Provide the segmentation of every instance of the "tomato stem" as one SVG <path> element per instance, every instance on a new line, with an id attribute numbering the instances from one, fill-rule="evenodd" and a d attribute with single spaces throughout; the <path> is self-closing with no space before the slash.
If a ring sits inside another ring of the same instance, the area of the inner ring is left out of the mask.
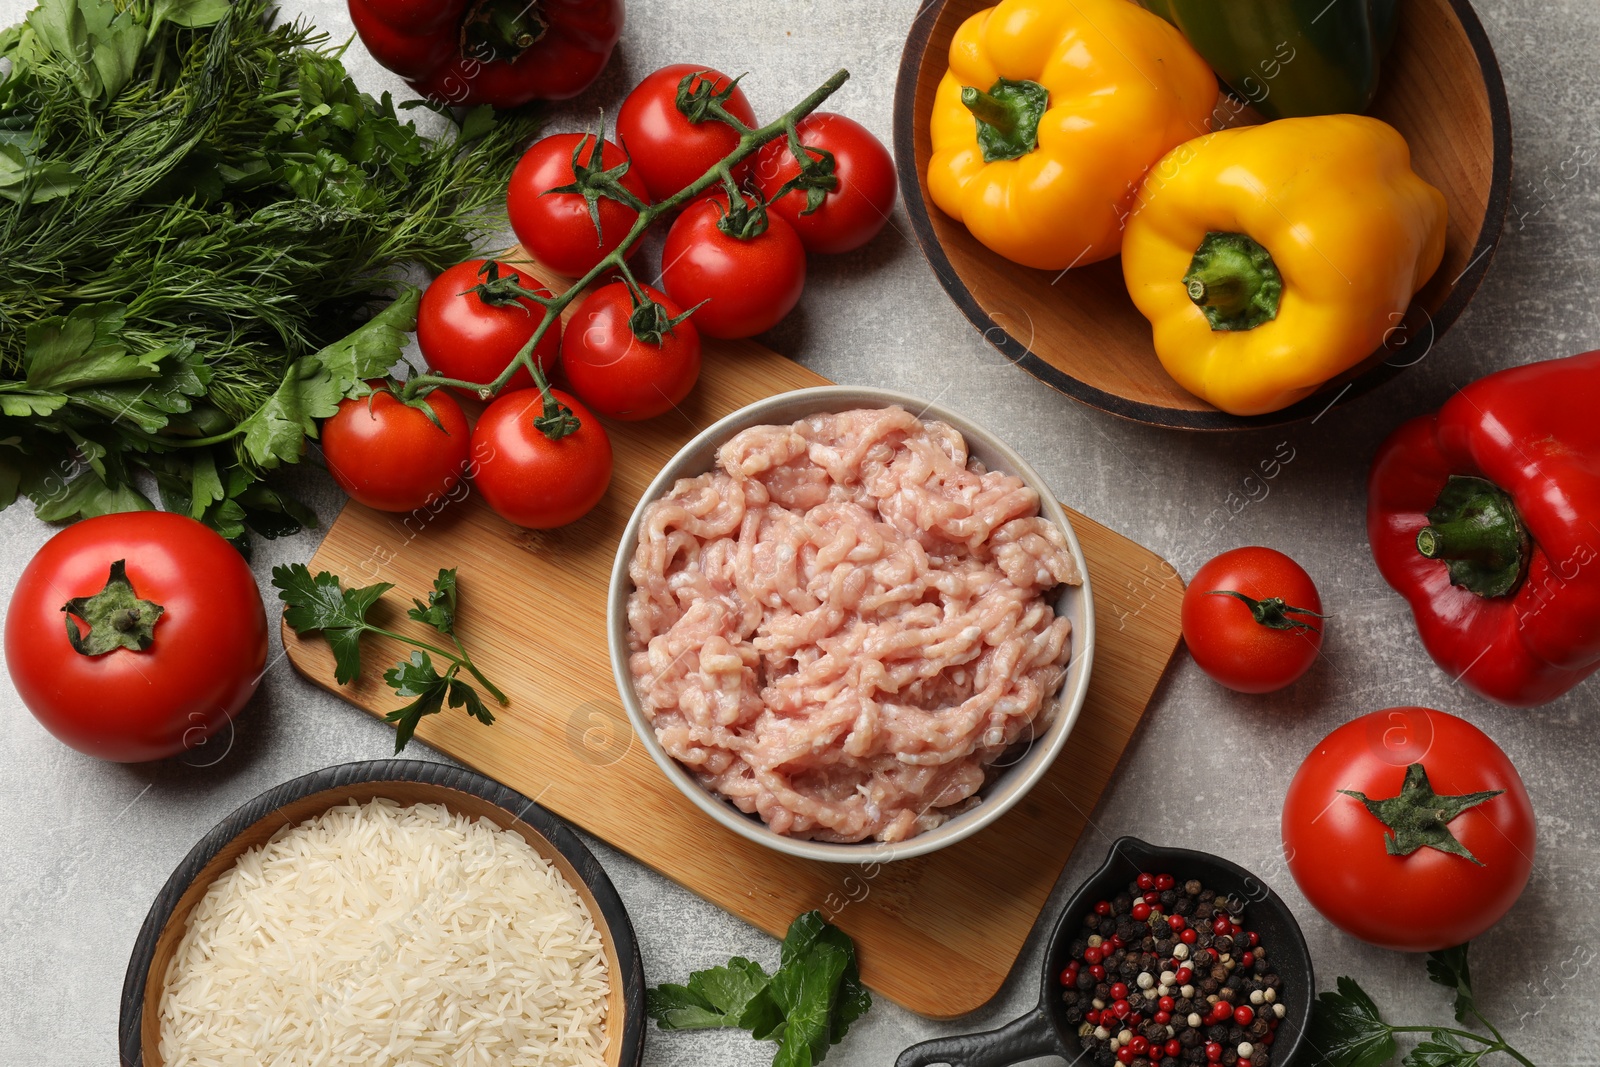
<path id="1" fill-rule="evenodd" d="M 473 392 L 486 400 L 494 396 L 519 369 L 538 375 L 538 367 L 532 356 L 546 332 L 560 320 L 561 313 L 599 278 L 613 271 L 624 270 L 627 253 L 652 225 L 731 176 L 734 168 L 769 142 L 788 133 L 798 121 L 814 111 L 850 78 L 847 70 L 839 70 L 777 120 L 758 128 L 746 128 L 734 121 L 733 126 L 741 130 L 739 142 L 731 152 L 681 191 L 656 203 L 643 206 L 625 239 L 563 293 L 541 302 L 546 312 L 536 331 L 498 377 L 485 384 L 431 374 L 418 375 L 408 380 L 403 388 L 407 397 L 421 390 L 445 386 Z"/>
<path id="2" fill-rule="evenodd" d="M 1317 632 L 1318 627 L 1301 619 L 1289 618 L 1290 614 L 1325 620 L 1328 616 L 1303 608 L 1288 605 L 1281 597 L 1272 597 L 1258 600 L 1234 590 L 1211 590 L 1207 595 L 1221 595 L 1238 599 L 1246 605 L 1257 623 L 1268 628 L 1301 632 Z"/>
<path id="3" fill-rule="evenodd" d="M 154 641 L 153 629 L 165 611 L 164 606 L 139 598 L 126 574 L 126 560 L 117 560 L 110 565 L 109 576 L 102 590 L 92 596 L 71 598 L 62 606 L 69 645 L 80 655 L 95 657 L 121 648 L 136 652 L 148 649 Z M 90 630 L 84 635 L 77 623 L 78 618 L 89 624 Z"/>

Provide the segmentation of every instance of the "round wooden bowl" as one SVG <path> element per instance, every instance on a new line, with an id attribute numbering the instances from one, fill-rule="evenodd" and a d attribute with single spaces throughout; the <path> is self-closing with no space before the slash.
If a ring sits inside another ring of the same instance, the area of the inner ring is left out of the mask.
<path id="1" fill-rule="evenodd" d="M 947 68 L 950 40 L 963 21 L 995 0 L 930 0 L 916 16 L 903 54 L 895 96 L 895 154 L 902 190 L 918 241 L 943 287 L 983 336 L 1019 367 L 1083 403 L 1138 422 L 1196 430 L 1229 430 L 1287 423 L 1314 416 L 1363 394 L 1421 360 L 1464 309 L 1487 269 L 1508 206 L 1512 166 L 1510 116 L 1494 51 L 1468 0 L 1411 0 L 1401 5 L 1397 39 L 1384 64 L 1381 90 L 1369 113 L 1395 126 L 1409 141 L 1416 173 L 1445 193 L 1449 216 L 1444 261 L 1379 351 L 1292 407 L 1253 417 L 1232 416 L 1187 393 L 1166 374 L 1153 351 L 1150 327 L 1128 298 L 1118 258 L 1064 272 L 1038 271 L 1012 263 L 986 248 L 927 199 L 926 167 L 932 151 L 927 125 L 936 89 Z"/>
<path id="2" fill-rule="evenodd" d="M 240 807 L 210 831 L 187 855 L 157 896 L 138 936 L 125 978 L 119 1025 L 119 1052 L 123 1067 L 159 1067 L 159 1003 L 166 969 L 183 936 L 189 914 L 212 883 L 247 850 L 268 840 L 277 830 L 302 822 L 340 803 L 385 798 L 404 804 L 437 803 L 465 816 L 486 818 L 500 827 L 517 832 L 570 883 L 587 905 L 603 941 L 611 982 L 608 1004 L 607 1067 L 636 1067 L 641 1062 L 646 1021 L 642 964 L 631 922 L 609 878 L 592 854 L 566 825 L 522 795 L 472 771 L 422 761 L 386 760 L 350 763 L 324 769 L 280 785 Z"/>

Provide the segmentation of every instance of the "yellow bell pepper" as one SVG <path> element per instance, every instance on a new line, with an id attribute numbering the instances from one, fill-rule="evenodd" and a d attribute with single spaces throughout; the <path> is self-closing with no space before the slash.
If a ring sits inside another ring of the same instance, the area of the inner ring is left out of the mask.
<path id="1" fill-rule="evenodd" d="M 1446 204 L 1442 193 L 1411 171 L 1409 147 L 1397 130 L 1372 117 L 1336 115 L 1289 119 L 1213 133 L 1177 148 L 1150 170 L 1142 185 L 1123 243 L 1123 270 L 1133 303 L 1152 324 L 1156 352 L 1166 370 L 1184 388 L 1228 413 L 1251 416 L 1287 407 L 1378 350 L 1389 331 L 1399 325 L 1413 295 L 1439 267 L 1445 245 Z"/>
<path id="2" fill-rule="evenodd" d="M 950 65 L 937 90 L 931 118 L 928 187 L 933 202 L 996 253 L 1027 266 L 1055 270 L 1092 263 L 1117 254 L 1133 193 L 1146 169 L 1176 145 L 1205 132 L 1218 95 L 1214 73 L 1175 28 L 1129 0 L 1006 0 L 971 17 L 958 29 L 950 47 Z"/>

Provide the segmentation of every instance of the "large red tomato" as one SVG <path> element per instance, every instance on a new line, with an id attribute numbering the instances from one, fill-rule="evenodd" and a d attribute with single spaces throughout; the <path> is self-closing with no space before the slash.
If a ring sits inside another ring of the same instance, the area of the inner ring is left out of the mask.
<path id="1" fill-rule="evenodd" d="M 802 147 L 830 153 L 833 187 L 824 189 L 816 210 L 810 210 L 810 190 L 796 187 L 771 202 L 771 209 L 791 224 L 809 253 L 844 253 L 864 245 L 884 227 L 893 209 L 898 186 L 893 162 L 887 150 L 864 126 L 840 114 L 812 113 L 795 126 Z M 760 193 L 769 200 L 802 172 L 785 136 L 766 144 L 757 155 L 753 171 Z"/>
<path id="2" fill-rule="evenodd" d="M 495 381 L 535 333 L 544 316 L 544 308 L 534 301 L 511 293 L 496 293 L 508 283 L 547 298 L 552 294 L 533 277 L 508 264 L 476 259 L 457 264 L 438 275 L 423 294 L 418 311 L 417 340 L 430 369 L 440 376 L 484 384 Z M 560 355 L 559 324 L 552 324 L 533 352 L 534 360 L 546 374 L 553 372 Z M 519 370 L 500 391 L 531 388 L 535 382 L 525 370 Z M 489 293 L 488 299 L 477 289 L 482 285 Z"/>
<path id="3" fill-rule="evenodd" d="M 692 317 L 668 326 L 683 310 L 664 294 L 644 285 L 640 288 L 656 308 L 636 307 L 627 283 L 616 282 L 593 291 L 580 302 L 566 325 L 562 340 L 566 381 L 583 401 L 600 415 L 629 422 L 651 418 L 670 410 L 687 396 L 700 374 L 702 345 Z M 645 337 L 636 332 L 636 318 L 645 317 Z"/>
<path id="4" fill-rule="evenodd" d="M 1222 685 L 1244 693 L 1264 693 L 1283 688 L 1301 677 L 1318 658 L 1325 624 L 1320 597 L 1310 576 L 1287 555 L 1266 547 L 1243 547 L 1224 552 L 1202 566 L 1188 585 L 1180 610 L 1184 640 L 1199 667 Z"/>
<path id="5" fill-rule="evenodd" d="M 751 128 L 756 125 L 755 115 L 743 91 L 725 74 L 695 64 L 674 64 L 649 74 L 625 99 L 616 118 L 616 135 L 655 201 L 663 200 L 686 188 L 737 147 L 741 136 L 734 127 L 706 111 L 713 97 L 720 97 L 722 109 Z M 689 78 L 687 87 L 680 94 L 680 85 Z"/>
<path id="6" fill-rule="evenodd" d="M 479 419 L 472 436 L 473 482 L 495 513 L 513 524 L 534 529 L 554 528 L 571 523 L 590 511 L 603 498 L 612 477 L 613 455 L 608 436 L 596 417 L 572 396 L 552 388 L 547 399 L 539 390 L 523 390 L 496 398 Z"/>
<path id="7" fill-rule="evenodd" d="M 1403 707 L 1374 712 L 1345 724 L 1326 737 L 1306 759 L 1289 787 L 1281 820 L 1285 854 L 1291 873 L 1308 900 L 1336 926 L 1365 941 L 1400 951 L 1432 951 L 1465 943 L 1492 927 L 1513 905 L 1529 880 L 1535 851 L 1535 820 L 1528 793 L 1506 754 L 1477 727 L 1453 715 L 1425 708 Z"/>
<path id="8" fill-rule="evenodd" d="M 509 220 L 521 244 L 546 266 L 565 276 L 578 277 L 588 272 L 613 250 L 620 246 L 638 217 L 638 211 L 617 199 L 603 196 L 594 201 L 600 223 L 598 231 L 587 200 L 580 192 L 554 192 L 577 181 L 573 163 L 575 150 L 580 166 L 612 171 L 629 163 L 621 148 L 603 140 L 599 160 L 594 160 L 595 135 L 570 133 L 549 136 L 533 144 L 518 163 L 509 182 L 507 203 Z M 622 188 L 642 202 L 648 202 L 648 192 L 640 176 L 630 167 L 617 178 Z"/>
<path id="9" fill-rule="evenodd" d="M 697 200 L 685 209 L 669 230 L 663 249 L 663 287 L 685 309 L 703 303 L 692 319 L 703 334 L 719 338 L 745 338 L 772 328 L 792 310 L 802 294 L 806 273 L 805 251 L 791 226 L 775 213 L 768 216 L 766 230 L 746 239 L 726 232 L 722 224 L 728 212 L 728 195 L 719 192 Z"/>
<path id="10" fill-rule="evenodd" d="M 348 495 L 368 507 L 389 512 L 411 512 L 449 493 L 462 478 L 469 465 L 470 428 L 460 406 L 446 391 L 436 389 L 422 401 L 432 410 L 438 425 L 421 409 L 404 403 L 380 383 L 369 397 L 348 398 L 340 402 L 339 411 L 322 424 L 322 447 L 329 472 Z"/>
<path id="11" fill-rule="evenodd" d="M 212 530 L 185 516 L 161 512 L 134 512 L 84 519 L 52 537 L 25 568 L 10 601 L 5 626 L 5 657 L 12 681 L 28 709 L 57 739 L 86 754 L 123 763 L 166 758 L 201 745 L 238 713 L 256 690 L 265 667 L 268 643 L 265 613 L 254 577 L 237 550 Z"/>

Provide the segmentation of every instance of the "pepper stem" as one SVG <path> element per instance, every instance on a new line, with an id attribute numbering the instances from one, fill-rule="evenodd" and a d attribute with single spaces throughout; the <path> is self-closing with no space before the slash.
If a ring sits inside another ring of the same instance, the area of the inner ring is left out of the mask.
<path id="1" fill-rule="evenodd" d="M 1416 546 L 1423 557 L 1446 562 L 1452 583 L 1483 597 L 1505 596 L 1516 589 L 1525 573 L 1530 539 L 1509 493 L 1485 479 L 1471 476 L 1450 476 L 1428 515 L 1429 524 L 1417 533 Z"/>
<path id="2" fill-rule="evenodd" d="M 1282 276 L 1267 249 L 1244 233 L 1211 231 L 1207 233 L 1197 249 L 1183 282 L 1190 298 L 1204 313 L 1213 331 L 1239 331 L 1251 329 L 1277 318 L 1283 290 Z"/>
<path id="3" fill-rule="evenodd" d="M 1037 82 L 1000 78 L 986 91 L 969 86 L 961 90 L 961 103 L 972 113 L 977 123 L 977 137 L 985 162 L 1016 159 L 1038 148 L 1038 129 L 1049 100 L 1048 90 Z"/>
<path id="4" fill-rule="evenodd" d="M 462 54 L 483 61 L 511 61 L 540 41 L 548 31 L 548 23 L 540 14 L 538 0 L 480 0 L 469 9 L 462 23 L 461 34 Z"/>

